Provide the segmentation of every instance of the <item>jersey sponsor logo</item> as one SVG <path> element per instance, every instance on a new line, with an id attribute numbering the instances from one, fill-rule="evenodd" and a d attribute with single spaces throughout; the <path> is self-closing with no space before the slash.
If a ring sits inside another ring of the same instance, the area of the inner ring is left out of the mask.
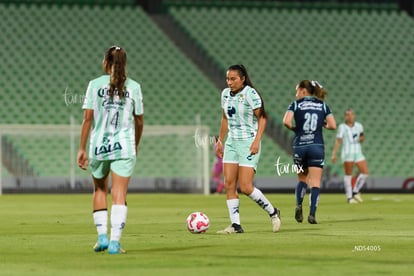
<path id="1" fill-rule="evenodd" d="M 121 100 L 114 101 L 113 99 L 107 98 L 109 99 L 104 99 L 102 102 L 102 106 L 106 109 L 110 109 L 114 107 L 114 106 L 119 107 L 119 109 L 123 110 L 124 109 L 123 104 L 124 106 L 124 102 Z"/>
<path id="2" fill-rule="evenodd" d="M 228 106 L 227 109 L 227 114 L 230 118 L 231 117 L 236 113 L 236 111 L 235 107 L 231 106 Z"/>
<path id="3" fill-rule="evenodd" d="M 100 147 L 95 147 L 95 155 L 97 156 L 103 154 L 110 153 L 118 150 L 122 150 L 122 147 L 120 143 L 118 142 L 117 142 L 112 145 L 113 144 L 104 145 L 98 146 Z"/>
<path id="4" fill-rule="evenodd" d="M 122 146 L 121 146 L 120 142 L 116 142 L 113 144 L 111 144 L 109 139 L 106 137 L 104 137 L 103 140 L 102 145 L 95 147 L 95 154 L 96 156 L 109 153 L 120 150 L 122 150 Z"/>
<path id="5" fill-rule="evenodd" d="M 323 105 L 323 103 L 319 103 L 307 101 L 304 101 L 298 104 L 298 108 L 302 110 L 307 110 L 311 109 L 314 110 L 318 110 L 322 111 Z"/>
<path id="6" fill-rule="evenodd" d="M 261 106 L 261 99 L 259 98 L 257 99 L 253 99 L 254 106 Z"/>
<path id="7" fill-rule="evenodd" d="M 107 96 L 109 96 L 110 95 L 109 90 L 110 89 L 106 87 L 104 88 L 99 88 L 97 92 L 98 92 L 98 96 L 102 98 L 102 97 Z M 124 93 L 123 96 L 127 98 L 131 97 L 130 96 L 130 93 L 126 90 L 124 90 L 123 93 Z M 118 91 L 116 88 L 114 91 L 114 95 L 118 95 Z"/>
<path id="8" fill-rule="evenodd" d="M 232 130 L 233 129 L 241 128 L 241 124 L 229 124 L 229 126 Z"/>
<path id="9" fill-rule="evenodd" d="M 316 135 L 313 134 L 304 134 L 306 135 L 302 135 L 300 138 L 300 142 L 314 141 L 312 140 L 314 140 L 314 136 Z"/>

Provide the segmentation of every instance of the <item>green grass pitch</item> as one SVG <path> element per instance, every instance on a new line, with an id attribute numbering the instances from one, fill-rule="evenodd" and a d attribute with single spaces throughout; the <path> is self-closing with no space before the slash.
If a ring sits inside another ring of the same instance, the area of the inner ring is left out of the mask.
<path id="1" fill-rule="evenodd" d="M 297 224 L 293 217 L 295 203 L 293 194 L 268 194 L 269 199 L 282 211 L 282 227 L 280 233 L 272 233 L 270 221 L 266 213 L 247 197 L 241 196 L 241 218 L 245 233 L 234 235 L 219 235 L 214 232 L 229 225 L 225 196 L 221 195 L 133 194 L 128 195 L 128 219 L 121 243 L 128 252 L 124 255 L 110 255 L 106 253 L 94 253 L 92 249 L 96 239 L 96 233 L 91 214 L 91 195 L 0 195 L 0 275 L 222 275 L 412 275 L 414 268 L 414 195 L 405 194 L 364 194 L 364 203 L 357 205 L 346 205 L 343 194 L 322 194 L 317 216 L 320 225 Z M 193 211 L 203 211 L 210 217 L 211 225 L 206 234 L 192 234 L 187 231 L 185 224 L 186 217 Z M 309 212 L 306 206 L 303 213 Z"/>

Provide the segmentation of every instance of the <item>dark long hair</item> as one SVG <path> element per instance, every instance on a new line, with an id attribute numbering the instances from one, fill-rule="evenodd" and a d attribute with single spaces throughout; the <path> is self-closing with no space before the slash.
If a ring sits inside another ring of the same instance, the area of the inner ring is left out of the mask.
<path id="1" fill-rule="evenodd" d="M 313 95 L 321 100 L 325 100 L 325 99 L 327 92 L 319 82 L 314 80 L 303 80 L 298 83 L 298 87 L 303 88 L 304 88 L 312 95 Z"/>
<path id="2" fill-rule="evenodd" d="M 228 67 L 227 71 L 237 71 L 240 78 L 243 78 L 244 76 L 244 86 L 248 85 L 248 86 L 252 87 L 256 91 L 260 98 L 262 103 L 260 110 L 260 117 L 268 118 L 265 110 L 263 98 L 254 86 L 248 74 L 246 67 L 242 64 L 235 64 L 237 65 L 232 65 Z"/>
<path id="3" fill-rule="evenodd" d="M 124 97 L 124 92 L 126 77 L 126 65 L 127 59 L 125 50 L 118 46 L 113 46 L 109 48 L 105 51 L 104 59 L 106 62 L 106 70 L 111 72 L 110 81 L 110 85 L 109 94 L 112 98 L 116 89 L 120 98 Z"/>

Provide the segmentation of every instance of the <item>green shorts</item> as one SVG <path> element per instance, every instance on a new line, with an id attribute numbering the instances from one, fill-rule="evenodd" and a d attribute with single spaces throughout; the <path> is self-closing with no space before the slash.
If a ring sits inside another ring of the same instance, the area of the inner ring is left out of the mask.
<path id="1" fill-rule="evenodd" d="M 110 160 L 90 160 L 89 165 L 91 169 L 93 177 L 97 179 L 101 179 L 105 177 L 111 170 L 118 175 L 124 177 L 129 177 L 132 175 L 136 162 L 136 157 L 126 159 Z"/>
<path id="2" fill-rule="evenodd" d="M 226 141 L 224 148 L 223 163 L 228 163 L 237 164 L 240 166 L 248 167 L 252 167 L 256 171 L 260 157 L 261 147 L 260 145 L 259 150 L 258 154 L 251 155 L 250 151 L 250 147 L 254 140 L 254 138 L 247 140 L 234 140 L 229 137 Z"/>
<path id="3" fill-rule="evenodd" d="M 352 153 L 342 153 L 341 156 L 342 162 L 352 162 L 356 163 L 365 160 L 365 156 L 361 153 L 363 152 L 356 152 Z"/>

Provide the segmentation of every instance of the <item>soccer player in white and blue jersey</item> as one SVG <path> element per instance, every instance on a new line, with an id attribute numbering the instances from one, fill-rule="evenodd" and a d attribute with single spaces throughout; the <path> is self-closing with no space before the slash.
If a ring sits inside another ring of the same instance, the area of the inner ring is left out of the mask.
<path id="1" fill-rule="evenodd" d="M 222 114 L 220 133 L 216 146 L 216 155 L 223 158 L 224 174 L 224 179 L 226 192 L 227 202 L 231 225 L 217 233 L 224 234 L 243 233 L 244 231 L 240 224 L 239 201 L 237 190 L 237 184 L 239 184 L 240 190 L 243 194 L 247 195 L 269 214 L 272 224 L 273 232 L 279 231 L 280 225 L 280 210 L 274 207 L 258 188 L 254 187 L 253 180 L 257 167 L 260 156 L 261 146 L 261 138 L 265 129 L 266 123 L 266 114 L 264 108 L 264 104 L 261 97 L 251 82 L 246 69 L 243 65 L 231 65 L 227 71 L 227 80 L 228 88 L 224 89 L 221 96 Z M 223 153 L 223 142 L 226 135 L 226 139 Z"/>
<path id="2" fill-rule="evenodd" d="M 83 105 L 84 113 L 79 150 L 77 160 L 78 166 L 85 170 L 89 166 L 91 170 L 95 188 L 93 196 L 93 217 L 98 233 L 98 240 L 94 247 L 95 252 L 107 250 L 111 254 L 125 253 L 119 242 L 126 222 L 127 212 L 126 197 L 129 181 L 134 169 L 138 152 L 138 147 L 143 129 L 143 103 L 140 85 L 135 81 L 126 77 L 126 51 L 120 47 L 112 46 L 104 54 L 103 67 L 106 74 L 89 82 Z M 108 215 L 107 199 L 109 175 L 111 173 L 112 179 L 111 235 L 109 241 L 107 233 Z M 86 145 L 89 137 L 89 155 L 86 151 Z"/>
<path id="3" fill-rule="evenodd" d="M 345 174 L 344 179 L 344 185 L 348 203 L 357 203 L 363 201 L 360 195 L 360 191 L 365 183 L 368 176 L 368 166 L 365 157 L 362 152 L 361 144 L 364 140 L 364 132 L 362 124 L 355 121 L 355 115 L 353 109 L 347 109 L 345 112 L 345 123 L 341 123 L 338 128 L 335 144 L 332 155 L 332 161 L 336 163 L 337 152 L 342 143 L 342 148 L 341 157 L 344 167 Z M 352 171 L 354 163 L 360 171 L 360 173 L 356 181 L 355 187 L 352 190 Z"/>
<path id="4" fill-rule="evenodd" d="M 296 189 L 296 201 L 295 218 L 300 224 L 303 220 L 302 202 L 308 185 L 311 187 L 310 192 L 310 210 L 308 218 L 308 222 L 312 224 L 317 224 L 316 217 L 316 210 L 318 205 L 320 192 L 320 187 L 324 164 L 324 143 L 322 131 L 324 127 L 331 130 L 336 129 L 336 123 L 328 105 L 324 101 L 326 91 L 318 81 L 303 80 L 296 85 L 296 96 L 297 100 L 291 103 L 283 119 L 284 125 L 295 132 L 295 136 L 293 144 L 293 159 L 295 164 L 302 169 L 298 174 L 298 183 Z M 295 127 L 293 124 L 293 119 L 295 122 Z"/>

